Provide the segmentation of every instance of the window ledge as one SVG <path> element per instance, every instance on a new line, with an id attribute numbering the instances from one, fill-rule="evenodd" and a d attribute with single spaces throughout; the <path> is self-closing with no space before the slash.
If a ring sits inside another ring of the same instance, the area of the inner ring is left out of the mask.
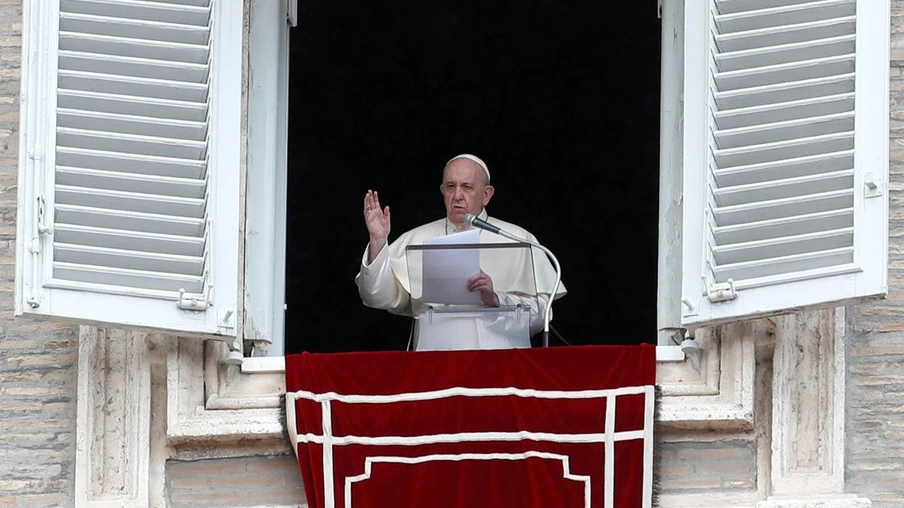
<path id="1" fill-rule="evenodd" d="M 249 357 L 243 358 L 241 366 L 241 373 L 248 374 L 285 373 L 285 357 L 281 356 L 275 357 Z M 658 363 L 677 362 L 684 362 L 686 358 L 680 346 L 673 345 L 663 346 L 656 346 L 656 360 Z"/>
<path id="2" fill-rule="evenodd" d="M 249 357 L 243 358 L 240 371 L 244 374 L 285 374 L 285 356 L 274 356 L 272 357 Z"/>
<path id="3" fill-rule="evenodd" d="M 680 346 L 674 345 L 658 345 L 656 348 L 656 359 L 657 363 L 685 362 L 686 357 Z"/>

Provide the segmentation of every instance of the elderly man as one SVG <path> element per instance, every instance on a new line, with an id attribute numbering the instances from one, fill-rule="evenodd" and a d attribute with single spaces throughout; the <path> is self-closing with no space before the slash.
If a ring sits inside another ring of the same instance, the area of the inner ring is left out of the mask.
<path id="1" fill-rule="evenodd" d="M 444 168 L 441 189 L 446 209 L 446 217 L 408 231 L 388 245 L 390 230 L 390 207 L 382 207 L 377 192 L 368 190 L 364 198 L 364 214 L 369 240 L 356 281 L 363 303 L 369 307 L 387 310 L 391 313 L 417 317 L 423 309 L 423 303 L 411 297 L 411 281 L 408 274 L 407 246 L 423 244 L 425 240 L 467 230 L 466 215 L 472 214 L 526 240 L 536 242 L 536 238 L 523 228 L 488 216 L 485 209 L 494 194 L 487 165 L 478 156 L 462 154 L 451 159 Z M 520 305 L 530 308 L 530 335 L 537 334 L 543 327 L 543 313 L 555 281 L 555 273 L 548 259 L 538 249 L 533 249 L 532 263 L 520 263 L 517 259 L 505 260 L 493 271 L 477 273 L 467 281 L 467 290 L 478 293 L 484 307 L 509 307 Z M 414 333 L 415 349 L 469 349 L 517 347 L 501 339 L 499 318 L 476 318 L 470 320 L 467 326 L 452 328 L 454 336 L 440 345 L 419 343 L 419 322 L 415 321 Z M 480 243 L 506 243 L 512 241 L 488 231 L 479 230 Z M 560 284 L 555 299 L 567 294 L 564 286 Z M 536 294 L 527 294 L 523 288 L 536 288 Z"/>

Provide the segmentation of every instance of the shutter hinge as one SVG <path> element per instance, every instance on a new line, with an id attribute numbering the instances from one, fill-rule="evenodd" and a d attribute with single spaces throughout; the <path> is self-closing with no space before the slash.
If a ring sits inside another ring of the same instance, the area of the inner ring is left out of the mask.
<path id="1" fill-rule="evenodd" d="M 883 195 L 883 182 L 879 179 L 871 172 L 867 172 L 864 176 L 864 183 L 865 187 L 864 194 L 865 198 L 879 197 Z"/>
<path id="2" fill-rule="evenodd" d="M 178 307 L 183 310 L 203 311 L 209 309 L 210 303 L 206 295 L 200 294 L 186 293 L 184 289 L 180 289 L 179 294 Z"/>
<path id="3" fill-rule="evenodd" d="M 737 298 L 738 294 L 735 289 L 733 279 L 728 279 L 728 281 L 724 283 L 719 283 L 712 286 L 707 286 L 705 276 L 703 281 L 704 289 L 704 294 L 709 300 L 712 303 L 727 301 Z"/>
<path id="4" fill-rule="evenodd" d="M 226 310 L 221 310 L 218 314 L 218 321 L 217 325 L 219 328 L 230 329 L 235 329 L 235 313 L 233 309 L 228 309 Z"/>
<path id="5" fill-rule="evenodd" d="M 28 246 L 29 251 L 32 255 L 32 294 L 26 301 L 31 308 L 36 309 L 40 307 L 41 303 L 37 290 L 38 280 L 38 267 L 40 263 L 40 255 L 42 251 L 42 237 L 52 233 L 52 228 L 46 226 L 45 222 L 46 218 L 46 204 L 43 195 L 38 195 L 36 199 L 36 218 L 35 231 Z"/>
<path id="6" fill-rule="evenodd" d="M 663 0 L 657 0 L 657 16 L 660 20 L 662 18 L 662 14 Z"/>
<path id="7" fill-rule="evenodd" d="M 37 230 L 39 237 L 53 233 L 53 228 L 46 225 L 46 203 L 42 194 L 37 197 Z"/>
<path id="8" fill-rule="evenodd" d="M 681 302 L 685 309 L 683 313 L 684 316 L 694 316 L 698 314 L 697 306 L 690 299 L 686 298 L 682 298 Z M 695 302 L 698 304 L 699 306 L 699 302 Z"/>

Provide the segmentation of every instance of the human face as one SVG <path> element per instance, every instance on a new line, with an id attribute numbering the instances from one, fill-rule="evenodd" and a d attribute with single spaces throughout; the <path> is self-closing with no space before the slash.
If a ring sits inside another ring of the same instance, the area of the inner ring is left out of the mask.
<path id="1" fill-rule="evenodd" d="M 455 225 L 461 227 L 465 226 L 465 218 L 467 214 L 479 215 L 483 209 L 489 202 L 494 192 L 494 188 L 490 185 L 486 185 L 485 175 L 482 168 L 477 164 L 469 159 L 456 159 L 445 168 L 441 188 L 447 213 L 447 218 Z"/>

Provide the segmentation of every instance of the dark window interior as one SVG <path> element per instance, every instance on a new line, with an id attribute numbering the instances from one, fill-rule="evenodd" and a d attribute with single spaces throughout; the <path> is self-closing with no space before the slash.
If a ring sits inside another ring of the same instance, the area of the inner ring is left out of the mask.
<path id="1" fill-rule="evenodd" d="M 496 191 L 488 213 L 529 229 L 560 258 L 568 295 L 554 304 L 553 328 L 571 344 L 617 344 L 656 343 L 660 31 L 654 2 L 613 0 L 587 2 L 438 0 L 389 1 L 353 0 L 299 2 L 299 24 L 291 33 L 289 112 L 286 353 L 405 349 L 411 320 L 362 306 L 353 280 L 368 238 L 361 213 L 365 190 L 379 190 L 382 203 L 392 208 L 392 239 L 408 229 L 444 216 L 439 186 L 443 164 L 453 155 L 467 151 L 482 156 L 491 170 Z M 563 344 L 553 333 L 551 346 Z"/>

